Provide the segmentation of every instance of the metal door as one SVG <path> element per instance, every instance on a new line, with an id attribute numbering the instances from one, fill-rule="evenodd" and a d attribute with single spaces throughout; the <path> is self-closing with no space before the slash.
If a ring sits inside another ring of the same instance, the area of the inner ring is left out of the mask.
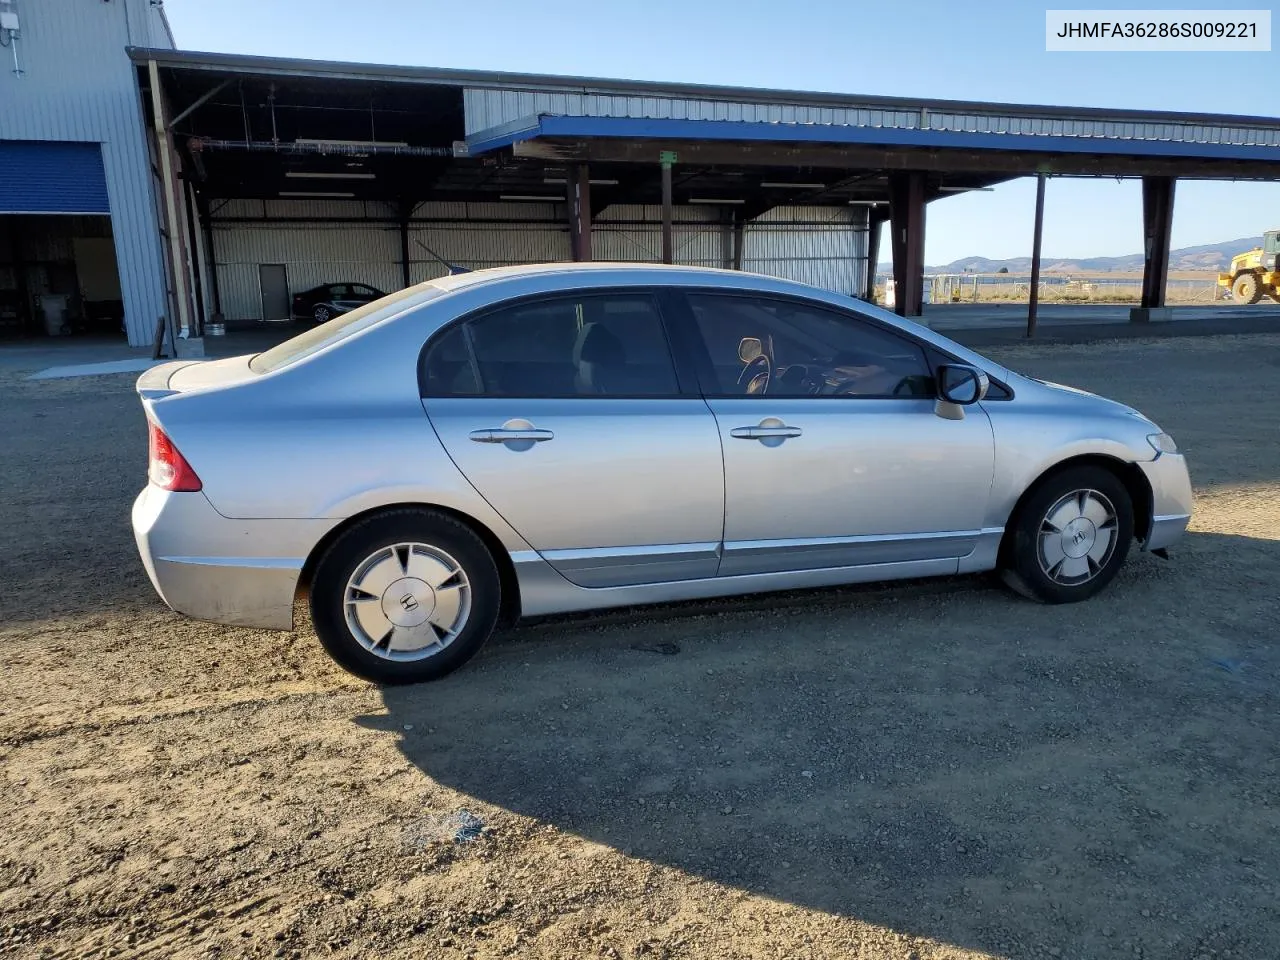
<path id="1" fill-rule="evenodd" d="M 285 264 L 260 264 L 259 268 L 261 297 L 262 317 L 263 321 L 278 321 L 289 320 L 291 316 L 291 303 L 289 294 L 286 268 Z"/>
<path id="2" fill-rule="evenodd" d="M 580 586 L 601 587 L 715 576 L 718 565 L 724 503 L 721 451 L 715 420 L 704 401 L 678 385 L 655 302 L 645 295 L 566 296 L 506 308 L 451 330 L 428 348 L 424 406 L 445 449 L 473 486 L 560 574 Z"/>

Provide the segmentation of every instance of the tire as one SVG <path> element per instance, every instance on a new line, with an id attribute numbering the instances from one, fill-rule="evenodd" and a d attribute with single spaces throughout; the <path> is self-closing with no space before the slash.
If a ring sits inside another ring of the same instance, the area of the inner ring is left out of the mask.
<path id="1" fill-rule="evenodd" d="M 380 513 L 358 522 L 338 536 L 319 559 L 312 581 L 310 603 L 313 624 L 320 642 L 335 661 L 349 672 L 378 684 L 408 684 L 438 679 L 458 668 L 474 656 L 493 633 L 501 610 L 501 582 L 493 556 L 475 532 L 454 518 L 430 509 L 402 508 Z"/>
<path id="2" fill-rule="evenodd" d="M 1036 601 L 1055 604 L 1084 601 L 1106 588 L 1126 559 L 1133 539 L 1134 517 L 1132 502 L 1123 482 L 1113 473 L 1098 466 L 1083 465 L 1062 470 L 1040 482 L 1022 504 L 1012 522 L 1011 535 L 1001 572 L 1006 583 L 1017 592 Z M 1103 544 L 1101 533 L 1108 530 L 1111 534 Z"/>
<path id="3" fill-rule="evenodd" d="M 332 312 L 330 308 L 324 305 L 317 305 L 314 309 L 313 314 L 313 318 L 316 324 L 322 324 L 328 322 L 332 317 Z"/>
<path id="4" fill-rule="evenodd" d="M 1232 286 L 1232 296 L 1234 300 L 1252 305 L 1258 303 L 1262 296 L 1261 284 L 1257 275 L 1251 272 L 1241 272 L 1235 279 Z"/>

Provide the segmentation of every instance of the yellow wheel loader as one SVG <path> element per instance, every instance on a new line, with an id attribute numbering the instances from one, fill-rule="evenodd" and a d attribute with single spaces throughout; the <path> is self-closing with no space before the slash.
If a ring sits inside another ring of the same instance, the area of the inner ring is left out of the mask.
<path id="1" fill-rule="evenodd" d="M 1264 296 L 1280 301 L 1280 272 L 1277 268 L 1277 256 L 1280 251 L 1280 230 L 1271 230 L 1264 234 L 1263 245 L 1233 257 L 1228 272 L 1218 274 L 1218 285 L 1229 289 L 1233 300 L 1239 303 L 1255 304 Z"/>

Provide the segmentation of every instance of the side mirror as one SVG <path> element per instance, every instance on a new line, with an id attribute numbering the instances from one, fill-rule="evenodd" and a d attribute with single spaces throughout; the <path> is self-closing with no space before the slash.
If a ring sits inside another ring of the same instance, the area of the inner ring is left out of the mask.
<path id="1" fill-rule="evenodd" d="M 763 354 L 763 347 L 760 339 L 753 337 L 745 337 L 740 340 L 738 350 L 738 355 L 740 359 L 744 364 L 748 364 Z"/>
<path id="2" fill-rule="evenodd" d="M 938 392 L 942 401 L 961 406 L 973 405 L 985 397 L 989 387 L 989 379 L 985 373 L 975 367 L 959 364 L 944 364 L 939 366 L 937 372 Z"/>

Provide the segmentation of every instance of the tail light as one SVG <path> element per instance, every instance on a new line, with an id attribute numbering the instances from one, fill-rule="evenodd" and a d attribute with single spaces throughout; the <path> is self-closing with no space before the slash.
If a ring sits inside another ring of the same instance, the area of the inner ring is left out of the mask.
<path id="1" fill-rule="evenodd" d="M 165 490 L 177 492 L 195 492 L 202 490 L 202 483 L 195 472 L 166 434 L 153 422 L 149 422 L 149 460 L 148 475 L 150 482 Z"/>

